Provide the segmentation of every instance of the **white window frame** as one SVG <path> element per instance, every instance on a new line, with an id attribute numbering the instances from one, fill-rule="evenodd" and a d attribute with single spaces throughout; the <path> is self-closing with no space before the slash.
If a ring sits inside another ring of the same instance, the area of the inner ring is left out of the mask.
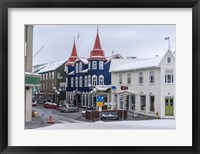
<path id="1" fill-rule="evenodd" d="M 127 76 L 127 85 L 131 85 L 131 73 L 128 73 Z M 130 84 L 129 82 L 130 80 Z"/>
<path id="2" fill-rule="evenodd" d="M 91 62 L 89 60 L 88 65 L 88 70 L 92 69 L 91 68 Z"/>
<path id="3" fill-rule="evenodd" d="M 119 74 L 119 81 L 118 79 L 119 85 L 121 85 L 123 84 L 123 75 L 121 74 Z"/>
<path id="4" fill-rule="evenodd" d="M 88 87 L 88 77 L 86 75 L 84 78 L 84 86 L 87 87 Z"/>
<path id="5" fill-rule="evenodd" d="M 92 86 L 96 86 L 97 84 L 97 77 L 98 76 L 94 75 L 92 77 Z"/>
<path id="6" fill-rule="evenodd" d="M 173 84 L 174 82 L 174 70 L 172 69 L 166 69 L 165 72 L 165 84 Z M 168 72 L 167 73 L 167 71 L 168 71 Z M 172 72 L 169 72 L 170 71 Z M 171 78 L 168 78 L 169 77 Z"/>
<path id="7" fill-rule="evenodd" d="M 66 87 L 68 87 L 68 78 L 66 78 Z"/>
<path id="8" fill-rule="evenodd" d="M 79 87 L 82 87 L 83 85 L 82 75 L 81 77 L 80 75 L 79 80 Z"/>
<path id="9" fill-rule="evenodd" d="M 139 84 L 143 84 L 144 82 L 143 72 L 139 72 Z"/>
<path id="10" fill-rule="evenodd" d="M 104 77 L 105 76 L 101 75 L 99 77 L 99 85 L 104 85 Z"/>
<path id="11" fill-rule="evenodd" d="M 82 70 L 82 63 L 80 61 L 79 66 L 79 72 L 83 71 Z"/>
<path id="12" fill-rule="evenodd" d="M 92 61 L 92 69 L 97 69 L 97 61 Z"/>
<path id="13" fill-rule="evenodd" d="M 154 71 L 150 71 L 149 74 L 149 84 L 154 84 L 155 82 L 155 72 Z M 153 81 L 153 82 L 152 83 L 152 81 Z"/>
<path id="14" fill-rule="evenodd" d="M 71 81 L 71 87 L 74 87 L 74 78 L 72 76 Z"/>
<path id="15" fill-rule="evenodd" d="M 88 75 L 88 85 L 91 84 L 91 77 L 92 76 Z"/>
<path id="16" fill-rule="evenodd" d="M 54 71 L 53 73 L 52 71 L 52 79 L 54 79 L 55 75 Z"/>
<path id="17" fill-rule="evenodd" d="M 79 69 L 78 63 L 76 63 L 76 73 L 78 73 Z"/>
<path id="18" fill-rule="evenodd" d="M 75 87 L 78 87 L 78 77 L 76 77 L 75 80 Z"/>
<path id="19" fill-rule="evenodd" d="M 51 80 L 51 72 L 49 72 L 49 80 Z"/>
<path id="20" fill-rule="evenodd" d="M 65 65 L 65 72 L 68 73 L 68 67 L 69 66 Z"/>
<path id="21" fill-rule="evenodd" d="M 99 61 L 99 69 L 102 70 L 104 69 L 104 66 L 103 63 L 104 65 L 103 61 Z"/>

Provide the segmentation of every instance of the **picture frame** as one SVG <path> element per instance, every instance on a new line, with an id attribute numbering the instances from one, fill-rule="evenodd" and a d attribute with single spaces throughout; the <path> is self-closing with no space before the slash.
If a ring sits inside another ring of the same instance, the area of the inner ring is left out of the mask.
<path id="1" fill-rule="evenodd" d="M 1 64 L 0 71 L 1 76 L 0 81 L 0 125 L 0 149 L 1 153 L 39 153 L 37 154 L 44 153 L 94 153 L 98 152 L 101 153 L 145 153 L 143 154 L 152 153 L 181 153 L 186 154 L 199 153 L 200 149 L 199 145 L 200 134 L 199 129 L 200 121 L 199 123 L 200 118 L 198 112 L 200 108 L 198 104 L 199 102 L 199 78 L 200 42 L 200 18 L 199 20 L 200 12 L 200 2 L 197 0 L 128 0 L 124 1 L 120 0 L 115 0 L 114 2 L 110 0 L 105 1 L 103 0 L 91 1 L 93 0 L 83 0 L 85 1 L 77 0 L 73 1 L 67 0 L 12 0 L 3 1 L 5 0 L 0 0 L 0 44 L 0 60 Z M 9 67 L 8 58 L 8 14 L 8 8 L 192 8 L 192 65 L 192 146 L 175 146 L 171 147 L 167 146 L 116 146 L 108 146 L 104 147 L 100 146 L 69 146 L 65 147 L 61 146 L 54 147 L 46 146 L 8 146 L 8 129 L 9 131 L 8 124 L 9 113 L 8 110 L 8 95 L 9 89 L 8 84 L 8 71 Z"/>

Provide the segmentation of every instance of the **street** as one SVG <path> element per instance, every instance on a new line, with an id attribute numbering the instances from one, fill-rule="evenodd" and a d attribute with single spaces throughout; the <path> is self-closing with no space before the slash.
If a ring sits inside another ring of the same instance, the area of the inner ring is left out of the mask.
<path id="1" fill-rule="evenodd" d="M 81 115 L 81 111 L 86 109 L 84 108 L 79 108 L 79 112 L 69 112 L 65 113 L 58 111 L 60 110 L 54 109 L 45 108 L 44 109 L 43 104 L 40 104 L 36 106 L 33 106 L 32 110 L 38 112 L 40 116 L 38 117 L 32 117 L 32 122 L 26 123 L 25 125 L 25 129 L 33 129 L 37 128 L 46 129 L 61 129 L 80 128 L 78 129 L 85 128 L 100 128 L 104 129 L 115 128 L 137 129 L 138 128 L 143 129 L 147 128 L 152 129 L 165 129 L 163 128 L 170 129 L 174 129 L 175 127 L 175 119 L 157 119 L 150 117 L 142 115 L 141 115 L 136 118 L 135 119 L 131 113 L 128 114 L 128 119 L 124 121 L 120 120 L 115 120 L 95 121 L 97 122 L 85 120 L 87 119 Z M 46 123 L 42 124 L 42 115 L 45 117 Z M 48 123 L 50 116 L 52 117 L 53 123 L 53 124 Z"/>

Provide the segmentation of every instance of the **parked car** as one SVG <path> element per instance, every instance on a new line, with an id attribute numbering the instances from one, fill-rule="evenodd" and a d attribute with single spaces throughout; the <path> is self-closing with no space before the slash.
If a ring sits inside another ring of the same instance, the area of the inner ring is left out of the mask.
<path id="1" fill-rule="evenodd" d="M 101 120 L 106 120 L 107 119 L 114 120 L 118 120 L 118 114 L 116 112 L 112 112 L 106 111 L 107 112 L 102 112 L 101 115 Z"/>
<path id="2" fill-rule="evenodd" d="M 78 112 L 79 110 L 80 109 L 76 106 L 72 104 L 71 104 L 64 106 L 60 106 L 59 109 L 61 112 Z"/>

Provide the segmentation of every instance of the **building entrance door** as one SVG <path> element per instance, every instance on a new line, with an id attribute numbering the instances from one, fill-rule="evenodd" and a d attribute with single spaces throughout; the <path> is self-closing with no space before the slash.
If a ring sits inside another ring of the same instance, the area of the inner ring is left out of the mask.
<path id="1" fill-rule="evenodd" d="M 169 116 L 173 116 L 174 114 L 174 102 L 172 97 L 168 98 L 165 98 L 165 115 Z"/>

